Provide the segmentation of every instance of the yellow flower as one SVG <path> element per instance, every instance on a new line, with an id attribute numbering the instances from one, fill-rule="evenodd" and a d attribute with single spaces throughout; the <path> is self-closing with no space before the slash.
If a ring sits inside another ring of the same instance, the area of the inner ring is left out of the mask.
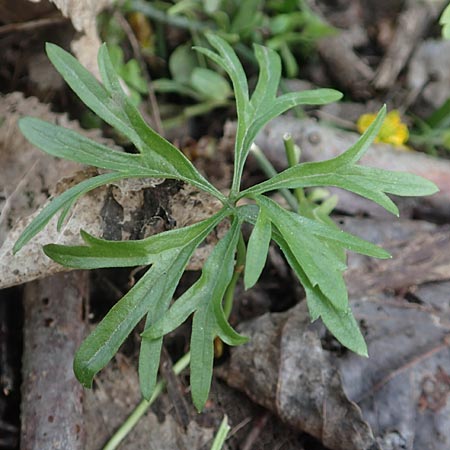
<path id="1" fill-rule="evenodd" d="M 401 147 L 404 149 L 408 149 L 404 144 L 406 143 L 409 137 L 408 129 L 406 124 L 402 123 L 400 115 L 397 110 L 393 110 L 387 114 L 376 138 L 375 137 L 375 142 L 382 142 Z M 357 129 L 362 134 L 376 118 L 376 114 L 364 114 L 357 120 Z"/>

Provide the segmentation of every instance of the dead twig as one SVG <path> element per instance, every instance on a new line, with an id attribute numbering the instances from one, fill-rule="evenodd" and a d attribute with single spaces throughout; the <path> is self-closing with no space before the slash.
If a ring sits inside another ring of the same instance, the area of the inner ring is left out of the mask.
<path id="1" fill-rule="evenodd" d="M 399 16 L 395 34 L 390 46 L 379 67 L 373 79 L 374 86 L 380 90 L 387 89 L 391 87 L 402 70 L 405 66 L 418 42 L 421 40 L 426 29 L 438 16 L 445 2 L 441 0 L 435 1 L 425 1 L 409 0 L 405 9 Z"/>
<path id="2" fill-rule="evenodd" d="M 72 366 L 74 353 L 84 335 L 84 306 L 88 293 L 88 272 L 73 272 L 68 274 L 60 274 L 27 285 L 24 295 L 24 332 L 23 375 L 21 413 L 21 448 L 33 450 L 48 448 L 65 448 L 73 450 L 84 449 L 84 432 L 82 410 L 83 389 L 73 374 Z"/>
<path id="3" fill-rule="evenodd" d="M 152 121 L 158 134 L 164 135 L 164 131 L 157 101 L 151 78 L 146 68 L 145 62 L 141 51 L 139 43 L 130 25 L 123 15 L 119 11 L 115 11 L 114 16 L 126 34 L 132 48 L 134 57 L 138 61 L 141 71 L 147 82 L 150 106 L 151 109 Z"/>
<path id="4" fill-rule="evenodd" d="M 250 432 L 247 436 L 242 446 L 242 450 L 251 450 L 254 446 L 259 436 L 263 430 L 271 414 L 269 411 L 265 411 L 258 419 Z"/>
<path id="5" fill-rule="evenodd" d="M 60 16 L 56 17 L 50 17 L 39 19 L 18 23 L 12 23 L 0 26 L 0 37 L 7 34 L 28 31 L 33 31 L 37 29 L 61 24 L 66 23 L 69 19 L 65 17 Z"/>

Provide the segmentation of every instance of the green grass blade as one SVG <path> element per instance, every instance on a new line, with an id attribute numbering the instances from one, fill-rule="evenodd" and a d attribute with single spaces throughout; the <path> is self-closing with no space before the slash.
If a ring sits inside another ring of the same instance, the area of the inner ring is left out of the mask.
<path id="1" fill-rule="evenodd" d="M 221 450 L 227 438 L 227 436 L 231 428 L 228 424 L 227 416 L 225 415 L 221 423 L 218 431 L 215 437 L 212 445 L 211 450 Z"/>

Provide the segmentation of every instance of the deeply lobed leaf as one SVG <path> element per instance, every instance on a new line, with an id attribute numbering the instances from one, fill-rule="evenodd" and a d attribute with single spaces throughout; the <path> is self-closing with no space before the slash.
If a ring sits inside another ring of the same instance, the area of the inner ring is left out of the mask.
<path id="1" fill-rule="evenodd" d="M 50 202 L 27 228 L 15 244 L 14 251 L 18 250 L 46 225 L 53 215 L 61 211 L 59 226 L 80 196 L 101 185 L 128 177 L 154 177 L 175 178 L 189 183 L 215 196 L 225 205 L 219 213 L 192 226 L 166 232 L 140 241 L 112 242 L 96 238 L 82 231 L 85 246 L 47 245 L 43 250 L 55 261 L 68 266 L 85 269 L 104 267 L 152 265 L 141 279 L 108 313 L 79 349 L 74 362 L 76 376 L 86 386 L 90 386 L 96 373 L 107 364 L 139 321 L 146 316 L 139 362 L 141 391 L 148 400 L 155 386 L 163 337 L 193 314 L 191 342 L 191 385 L 194 404 L 201 411 L 208 397 L 213 367 L 213 339 L 218 336 L 229 345 L 240 345 L 247 341 L 230 326 L 222 304 L 225 293 L 233 277 L 234 259 L 242 220 L 254 225 L 248 246 L 244 280 L 246 288 L 253 286 L 263 270 L 271 238 L 277 242 L 306 291 L 308 307 L 313 320 L 321 317 L 326 326 L 342 344 L 359 354 L 367 356 L 367 347 L 350 309 L 342 273 L 345 269 L 345 249 L 380 258 L 390 257 L 387 252 L 368 242 L 337 229 L 326 213 L 326 207 L 301 210 L 302 215 L 288 211 L 262 194 L 271 190 L 321 186 L 337 186 L 371 199 L 395 214 L 398 209 L 387 195 L 428 195 L 438 190 L 433 183 L 414 175 L 363 167 L 356 164 L 375 138 L 384 119 L 385 108 L 381 109 L 376 119 L 352 147 L 341 155 L 328 161 L 299 164 L 260 184 L 240 192 L 242 172 L 250 148 L 258 132 L 271 119 L 298 105 L 307 104 L 319 105 L 338 100 L 342 95 L 331 88 L 277 95 L 281 72 L 280 57 L 273 50 L 255 45 L 255 54 L 260 70 L 255 90 L 250 97 L 244 69 L 230 45 L 218 36 L 206 34 L 214 50 L 198 49 L 227 72 L 232 82 L 236 98 L 238 119 L 233 184 L 228 198 L 209 183 L 180 151 L 150 128 L 124 92 L 105 45 L 97 55 L 103 86 L 67 52 L 51 44 L 46 45 L 49 58 L 80 99 L 100 117 L 127 137 L 138 149 L 139 155 L 122 153 L 78 135 L 72 131 L 31 118 L 21 119 L 20 126 L 23 134 L 33 143 L 49 154 L 112 171 L 84 181 Z M 232 224 L 225 237 L 215 247 L 204 266 L 200 278 L 170 307 L 170 302 L 187 263 L 196 248 L 222 219 L 232 215 Z M 228 84 L 219 76 L 200 68 L 193 76 L 194 85 L 205 95 L 210 94 L 204 80 L 210 86 L 218 86 L 217 98 L 224 99 L 228 96 Z M 236 207 L 236 201 L 248 196 L 258 204 Z"/>
<path id="2" fill-rule="evenodd" d="M 224 69 L 231 78 L 235 94 L 238 119 L 235 146 L 235 155 L 232 194 L 237 196 L 239 189 L 244 165 L 255 137 L 258 133 L 271 119 L 296 106 L 303 104 L 326 104 L 340 99 L 343 94 L 331 89 L 320 89 L 313 91 L 304 91 L 300 93 L 291 93 L 276 97 L 281 75 L 281 62 L 278 53 L 269 48 L 255 45 L 255 54 L 260 70 L 257 84 L 250 101 L 245 73 L 231 46 L 225 41 L 217 36 L 208 33 L 206 36 L 211 45 L 216 49 L 217 53 L 207 49 L 197 48 L 195 49 L 204 54 Z"/>
<path id="3" fill-rule="evenodd" d="M 120 346 L 139 321 L 151 310 L 153 322 L 158 320 L 166 310 L 187 263 L 195 249 L 221 219 L 220 215 L 216 215 L 214 220 L 208 219 L 195 228 L 177 230 L 179 235 L 180 243 L 176 246 L 162 250 L 154 255 L 153 264 L 140 280 L 109 312 L 82 344 L 75 357 L 74 368 L 77 377 L 82 384 L 89 387 L 95 374 L 105 366 L 118 350 Z M 154 361 L 159 360 L 159 354 L 156 350 L 160 347 L 161 342 L 152 345 L 154 351 L 150 354 L 144 349 L 144 354 L 147 358 L 140 364 L 141 380 L 141 388 L 145 397 L 150 397 L 155 383 L 158 366 Z"/>
<path id="4" fill-rule="evenodd" d="M 332 159 L 325 161 L 305 163 L 298 164 L 261 183 L 247 189 L 239 194 L 240 198 L 279 189 L 291 189 L 309 187 L 335 186 L 353 192 L 373 201 L 392 213 L 398 215 L 398 209 L 386 194 L 403 195 L 431 195 L 439 190 L 434 183 L 422 177 L 415 175 L 361 166 L 355 164 L 367 150 L 376 136 L 385 116 L 385 108 L 382 108 L 373 123 L 351 148 L 342 154 Z"/>
<path id="5" fill-rule="evenodd" d="M 153 173 L 147 176 L 156 176 L 179 179 L 188 182 L 223 200 L 223 195 L 202 176 L 191 163 L 177 148 L 160 136 L 146 124 L 138 110 L 123 92 L 118 78 L 112 65 L 106 46 L 102 46 L 98 56 L 100 71 L 104 85 L 103 86 L 71 55 L 59 47 L 53 44 L 47 44 L 47 54 L 55 67 L 72 89 L 87 106 L 100 117 L 130 139 L 142 155 L 144 166 Z"/>
<path id="6" fill-rule="evenodd" d="M 83 246 L 71 246 L 52 244 L 44 246 L 44 252 L 51 258 L 62 265 L 79 269 L 90 269 L 112 267 L 127 267 L 152 264 L 158 260 L 159 254 L 167 250 L 183 246 L 188 242 L 207 230 L 211 231 L 228 213 L 226 208 L 205 220 L 184 228 L 171 230 L 154 235 L 142 240 L 120 241 L 111 241 L 96 238 L 81 230 L 82 239 L 89 245 Z"/>

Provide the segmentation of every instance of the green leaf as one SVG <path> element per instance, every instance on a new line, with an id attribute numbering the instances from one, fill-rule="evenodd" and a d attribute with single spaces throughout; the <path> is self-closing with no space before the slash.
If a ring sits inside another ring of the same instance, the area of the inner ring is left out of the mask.
<path id="1" fill-rule="evenodd" d="M 208 397 L 212 377 L 213 357 L 213 341 L 219 329 L 218 321 L 217 308 L 221 309 L 221 303 L 226 289 L 233 275 L 234 255 L 240 231 L 239 222 L 236 218 L 227 234 L 216 246 L 212 254 L 205 265 L 200 279 L 193 290 L 195 294 L 201 297 L 193 318 L 191 341 L 191 386 L 193 402 L 197 409 L 201 411 Z"/>
<path id="2" fill-rule="evenodd" d="M 197 410 L 201 412 L 207 400 L 209 394 L 212 376 L 214 353 L 214 339 L 216 334 L 217 326 L 213 311 L 212 305 L 209 303 L 203 308 L 198 309 L 194 315 L 192 324 L 191 345 L 190 378 L 192 397 L 193 402 Z"/>
<path id="3" fill-rule="evenodd" d="M 195 50 L 206 55 L 226 71 L 230 77 L 232 82 L 235 95 L 238 114 L 245 111 L 248 109 L 249 101 L 248 87 L 247 78 L 240 62 L 232 48 L 225 40 L 214 34 L 210 33 L 206 33 L 205 35 L 210 44 L 217 50 L 219 54 L 215 53 L 210 50 L 200 47 L 194 47 Z"/>
<path id="4" fill-rule="evenodd" d="M 185 247 L 176 253 L 176 257 L 166 266 L 165 270 L 156 282 L 157 291 L 152 306 L 147 309 L 148 313 L 145 325 L 146 330 L 154 323 L 160 319 L 167 310 L 176 288 L 187 264 L 195 249 L 208 233 L 203 233 Z M 156 384 L 163 338 L 153 339 L 142 338 L 139 356 L 139 379 L 141 391 L 144 398 L 148 400 L 151 398 Z"/>
<path id="5" fill-rule="evenodd" d="M 184 322 L 197 308 L 202 303 L 212 301 L 215 299 L 220 303 L 231 279 L 233 272 L 233 258 L 237 242 L 236 234 L 238 235 L 239 228 L 236 220 L 232 228 L 228 233 L 215 247 L 205 263 L 202 270 L 202 274 L 198 280 L 180 297 L 175 302 L 166 314 L 157 322 L 141 335 L 146 338 L 155 339 L 171 332 Z"/>
<path id="6" fill-rule="evenodd" d="M 200 102 L 202 100 L 201 95 L 194 90 L 195 89 L 190 88 L 185 85 L 173 80 L 167 79 L 161 79 L 163 78 L 153 81 L 153 86 L 155 91 L 163 93 L 175 93 L 183 96 L 187 96 L 192 98 Z"/>
<path id="7" fill-rule="evenodd" d="M 26 117 L 19 120 L 19 128 L 28 141 L 50 155 L 85 164 L 100 168 L 125 172 L 132 170 L 138 170 L 142 172 L 148 171 L 149 176 L 158 176 L 158 172 L 148 170 L 142 162 L 142 155 L 130 154 L 114 150 L 106 146 L 89 139 L 71 130 L 44 121 L 33 117 Z"/>
<path id="8" fill-rule="evenodd" d="M 236 180 L 240 179 L 245 159 L 244 149 L 242 144 L 244 141 L 245 135 L 250 124 L 254 113 L 254 109 L 249 100 L 248 84 L 245 72 L 239 60 L 230 45 L 224 40 L 216 35 L 209 33 L 206 36 L 210 44 L 217 50 L 218 54 L 208 49 L 193 47 L 198 51 L 206 55 L 226 71 L 232 82 L 235 97 L 238 120 L 235 147 L 235 160 L 233 185 L 236 190 Z"/>
<path id="9" fill-rule="evenodd" d="M 99 239 L 81 230 L 81 236 L 88 246 L 70 246 L 54 244 L 44 246 L 44 253 L 55 261 L 65 266 L 80 269 L 90 269 L 112 267 L 128 267 L 152 264 L 159 258 L 159 254 L 167 250 L 183 246 L 201 233 L 209 232 L 228 214 L 228 210 L 224 208 L 219 212 L 205 220 L 184 228 L 171 230 L 154 235 L 142 240 L 114 241 Z"/>
<path id="10" fill-rule="evenodd" d="M 251 133 L 253 136 L 252 141 L 259 131 L 272 119 L 297 106 L 304 105 L 322 105 L 334 102 L 340 100 L 342 97 L 342 93 L 333 89 L 323 88 L 324 89 L 307 90 L 299 92 L 293 92 L 285 94 L 279 97 L 258 117 L 253 126 L 256 131 Z"/>
<path id="11" fill-rule="evenodd" d="M 272 232 L 270 220 L 268 218 L 265 209 L 261 208 L 254 228 L 250 237 L 247 248 L 244 278 L 245 289 L 248 289 L 254 286 L 259 278 L 265 265 L 269 248 Z"/>
<path id="12" fill-rule="evenodd" d="M 371 243 L 339 229 L 335 226 L 331 226 L 316 220 L 309 219 L 293 212 L 287 212 L 290 214 L 292 221 L 297 223 L 299 228 L 307 228 L 309 232 L 318 238 L 338 244 L 343 247 L 354 252 L 377 258 L 384 259 L 392 257 L 387 251 Z"/>
<path id="13" fill-rule="evenodd" d="M 166 286 L 167 274 L 180 255 L 180 249 L 173 249 L 161 254 L 159 260 L 151 267 L 131 290 L 113 307 L 90 335 L 84 340 L 76 354 L 74 362 L 74 369 L 77 379 L 86 387 L 91 387 L 93 378 L 111 359 L 129 334 L 146 313 L 154 307 L 164 293 L 164 289 L 171 286 Z"/>
<path id="14" fill-rule="evenodd" d="M 155 173 L 159 173 L 161 177 L 179 179 L 190 183 L 222 200 L 224 196 L 202 176 L 182 153 L 170 143 L 160 136 L 146 124 L 139 112 L 122 90 L 119 80 L 115 72 L 105 45 L 101 47 L 98 57 L 100 71 L 105 87 L 100 84 L 74 57 L 57 46 L 52 44 L 46 44 L 47 54 L 55 67 L 79 98 L 101 118 L 129 138 L 141 153 L 146 167 Z"/>
<path id="15" fill-rule="evenodd" d="M 147 83 L 142 74 L 140 65 L 136 59 L 130 59 L 123 67 L 121 73 L 122 77 L 129 87 L 144 95 L 148 93 L 148 88 Z"/>
<path id="16" fill-rule="evenodd" d="M 248 87 L 243 68 L 229 44 L 217 36 L 208 33 L 207 37 L 212 46 L 217 50 L 219 54 L 206 49 L 198 48 L 197 50 L 209 57 L 223 68 L 229 75 L 232 81 L 236 99 L 238 121 L 235 146 L 235 161 L 232 190 L 232 194 L 238 194 L 244 165 L 252 144 L 257 134 L 267 122 L 291 108 L 303 104 L 323 104 L 340 99 L 343 95 L 331 89 L 319 89 L 321 90 L 286 94 L 276 98 L 276 94 L 281 74 L 281 65 L 279 56 L 275 51 L 265 47 L 255 46 L 255 52 L 260 71 L 256 88 L 251 100 L 249 102 Z"/>
<path id="17" fill-rule="evenodd" d="M 442 25 L 450 23 L 450 4 L 446 6 L 440 17 L 439 24 Z"/>
<path id="18" fill-rule="evenodd" d="M 328 329 L 342 345 L 362 356 L 368 356 L 367 347 L 364 339 L 349 307 L 344 310 L 337 309 L 333 304 L 321 291 L 319 287 L 313 287 L 305 273 L 284 239 L 279 236 L 273 236 L 282 250 L 290 266 L 293 268 L 305 290 L 310 314 L 313 321 L 320 317 Z"/>
<path id="19" fill-rule="evenodd" d="M 231 89 L 227 81 L 219 74 L 211 70 L 203 68 L 197 67 L 192 72 L 190 83 L 193 88 L 198 92 L 199 92 L 204 99 L 210 99 L 218 101 L 225 101 L 232 93 Z"/>
<path id="20" fill-rule="evenodd" d="M 267 180 L 240 193 L 239 198 L 278 189 L 291 189 L 309 187 L 335 186 L 353 192 L 377 203 L 393 214 L 398 215 L 398 209 L 385 193 L 400 195 L 429 195 L 438 191 L 437 187 L 431 182 L 421 177 L 414 175 L 360 166 L 355 164 L 367 150 L 375 137 L 384 119 L 385 110 L 383 107 L 376 119 L 352 147 L 338 157 L 325 161 L 298 164 Z"/>
<path id="21" fill-rule="evenodd" d="M 147 312 L 152 311 L 152 320 L 158 320 L 167 308 L 178 282 L 190 257 L 196 248 L 215 226 L 216 222 L 208 219 L 193 231 L 192 228 L 179 230 L 178 236 L 183 243 L 179 246 L 161 251 L 155 258 L 151 267 L 131 290 L 112 308 L 101 322 L 82 344 L 76 355 L 74 365 L 76 376 L 84 386 L 90 387 L 95 374 L 109 362 L 128 335 Z M 149 355 L 147 350 L 159 345 L 155 342 L 150 346 L 144 343 L 140 358 L 141 386 L 146 399 L 150 396 L 156 379 L 155 364 L 155 358 L 159 353 Z"/>
<path id="22" fill-rule="evenodd" d="M 297 275 L 306 292 L 309 311 L 313 321 L 321 317 L 325 325 L 341 344 L 360 355 L 367 356 L 367 347 L 356 322 L 353 317 L 349 308 L 342 310 L 338 310 L 326 296 L 321 291 L 319 287 L 313 287 L 309 279 L 306 275 L 300 263 L 281 234 L 274 227 L 272 236 L 283 252 L 289 264 Z M 246 205 L 239 207 L 238 212 L 240 219 L 255 225 L 257 218 L 257 207 L 254 205 Z"/>
<path id="23" fill-rule="evenodd" d="M 49 204 L 42 209 L 38 215 L 24 230 L 14 245 L 13 250 L 14 254 L 18 251 L 46 226 L 51 219 L 59 210 L 63 209 L 68 205 L 72 205 L 80 197 L 84 194 L 98 187 L 124 178 L 139 177 L 145 176 L 146 174 L 129 172 L 131 173 L 110 173 L 104 174 L 88 179 L 69 189 L 58 197 L 51 200 Z"/>
<path id="24" fill-rule="evenodd" d="M 172 79 L 176 82 L 180 84 L 186 84 L 190 81 L 192 72 L 197 66 L 198 64 L 196 60 L 197 58 L 195 52 L 192 51 L 191 45 L 187 44 L 185 45 L 178 45 L 175 49 L 170 56 L 169 61 L 169 68 Z"/>
<path id="25" fill-rule="evenodd" d="M 109 93 L 96 79 L 92 74 L 88 71 L 70 54 L 54 44 L 47 43 L 46 48 L 47 54 L 52 63 L 64 79 L 72 89 L 87 106 L 101 118 L 128 137 L 133 143 L 142 141 L 138 134 L 133 128 L 123 110 L 122 105 L 118 105 L 111 97 Z"/>
<path id="26" fill-rule="evenodd" d="M 375 192 L 380 191 L 382 185 L 382 191 L 391 194 L 399 196 L 426 196 L 434 194 L 439 190 L 435 184 L 427 179 L 417 175 L 404 172 L 390 171 L 362 166 L 353 166 L 345 171 L 345 175 L 347 179 L 357 182 L 362 185 L 364 182 L 366 188 Z"/>
<path id="27" fill-rule="evenodd" d="M 222 300 L 218 297 L 213 298 L 213 310 L 215 315 L 217 326 L 217 334 L 223 342 L 230 346 L 238 346 L 247 343 L 249 340 L 249 338 L 245 336 L 240 334 L 233 329 L 229 323 L 223 309 Z"/>
<path id="28" fill-rule="evenodd" d="M 346 265 L 338 258 L 334 251 L 327 246 L 326 243 L 316 238 L 309 228 L 307 222 L 303 221 L 303 227 L 295 217 L 294 213 L 290 213 L 268 198 L 260 196 L 256 198 L 257 203 L 267 212 L 267 216 L 280 233 L 304 271 L 313 286 L 319 286 L 323 293 L 328 297 L 335 307 L 341 310 L 346 310 L 348 303 L 348 296 L 346 286 L 341 273 L 346 269 Z"/>
<path id="29" fill-rule="evenodd" d="M 361 157 L 365 154 L 377 136 L 386 116 L 386 106 L 384 105 L 378 113 L 375 119 L 357 141 L 357 142 L 342 154 L 332 160 L 340 167 L 344 165 L 352 165 L 359 161 Z"/>
<path id="30" fill-rule="evenodd" d="M 276 97 L 281 75 L 281 64 L 280 59 L 277 53 L 269 48 L 258 45 L 254 45 L 255 55 L 259 65 L 260 71 L 256 87 L 251 97 L 251 103 L 255 111 L 259 112 L 265 110 L 271 106 Z"/>

